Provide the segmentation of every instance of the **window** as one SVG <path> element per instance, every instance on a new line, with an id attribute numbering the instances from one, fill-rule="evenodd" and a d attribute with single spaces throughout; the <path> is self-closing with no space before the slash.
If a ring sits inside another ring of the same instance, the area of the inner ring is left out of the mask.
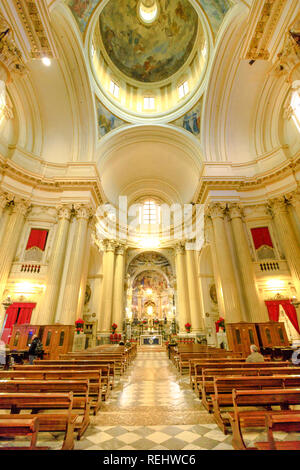
<path id="1" fill-rule="evenodd" d="M 114 81 L 111 81 L 110 84 L 110 90 L 109 88 L 110 93 L 114 95 L 117 98 L 119 98 L 119 94 L 120 88 Z"/>
<path id="2" fill-rule="evenodd" d="M 153 97 L 144 97 L 144 109 L 151 110 L 155 109 L 155 98 Z"/>
<path id="3" fill-rule="evenodd" d="M 183 98 L 184 96 L 188 94 L 189 90 L 188 82 L 186 81 L 178 87 L 179 98 Z"/>
<path id="4" fill-rule="evenodd" d="M 291 105 L 293 112 L 292 118 L 299 132 L 300 132 L 300 96 L 298 91 L 295 91 L 292 96 Z"/>
<path id="5" fill-rule="evenodd" d="M 158 224 L 160 221 L 160 207 L 152 200 L 148 200 L 144 202 L 142 209 L 141 219 L 141 223 L 147 225 L 152 224 L 150 225 Z"/>

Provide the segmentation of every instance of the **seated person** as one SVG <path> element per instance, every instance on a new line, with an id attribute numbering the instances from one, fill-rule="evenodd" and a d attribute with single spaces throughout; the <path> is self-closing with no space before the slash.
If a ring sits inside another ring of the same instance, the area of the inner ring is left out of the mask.
<path id="1" fill-rule="evenodd" d="M 251 354 L 246 358 L 246 362 L 254 363 L 257 362 L 264 362 L 264 359 L 263 355 L 258 352 L 258 347 L 254 344 L 250 346 L 250 348 Z"/>

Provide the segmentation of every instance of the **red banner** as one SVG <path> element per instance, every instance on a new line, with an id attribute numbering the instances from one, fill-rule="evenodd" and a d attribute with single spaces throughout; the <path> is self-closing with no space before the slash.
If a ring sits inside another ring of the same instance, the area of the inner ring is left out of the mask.
<path id="1" fill-rule="evenodd" d="M 30 235 L 27 243 L 26 250 L 28 250 L 33 247 L 36 247 L 44 251 L 46 244 L 48 234 L 48 230 L 38 229 L 31 229 Z"/>
<path id="2" fill-rule="evenodd" d="M 268 227 L 259 227 L 255 228 L 252 228 L 251 231 L 252 236 L 255 248 L 257 251 L 261 246 L 265 245 L 273 248 L 273 244 L 270 235 Z"/>

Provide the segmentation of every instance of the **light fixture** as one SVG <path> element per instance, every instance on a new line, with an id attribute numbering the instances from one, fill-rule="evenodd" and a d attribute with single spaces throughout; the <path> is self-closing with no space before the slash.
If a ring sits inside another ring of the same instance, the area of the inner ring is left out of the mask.
<path id="1" fill-rule="evenodd" d="M 45 66 L 49 67 L 51 65 L 51 61 L 50 58 L 49 58 L 46 56 L 45 55 L 42 59 L 42 62 Z"/>

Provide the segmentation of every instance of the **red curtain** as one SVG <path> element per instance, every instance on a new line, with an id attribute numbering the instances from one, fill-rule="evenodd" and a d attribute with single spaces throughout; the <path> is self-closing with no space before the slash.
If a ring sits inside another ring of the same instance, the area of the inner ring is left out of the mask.
<path id="1" fill-rule="evenodd" d="M 252 236 L 255 247 L 256 250 L 260 248 L 261 246 L 266 245 L 272 247 L 273 247 L 273 244 L 270 235 L 268 227 L 259 227 L 255 228 L 252 228 L 251 231 Z"/>
<path id="2" fill-rule="evenodd" d="M 286 314 L 298 333 L 300 333 L 296 310 L 294 306 L 289 299 L 284 301 L 281 301 L 280 303 L 284 309 Z"/>
<path id="3" fill-rule="evenodd" d="M 278 321 L 279 317 L 279 311 L 280 301 L 276 301 L 265 301 L 265 303 L 267 307 L 269 315 L 269 319 L 272 321 Z"/>
<path id="4" fill-rule="evenodd" d="M 16 322 L 19 307 L 17 305 L 19 304 L 12 304 L 6 311 L 6 315 L 7 315 L 1 340 L 7 344 L 9 341 L 13 326 Z"/>
<path id="5" fill-rule="evenodd" d="M 294 306 L 288 298 L 287 300 L 283 300 L 265 301 L 265 303 L 267 307 L 269 315 L 269 319 L 272 321 L 278 321 L 279 317 L 279 306 L 282 305 L 286 314 L 298 333 L 300 333 L 296 310 Z"/>
<path id="6" fill-rule="evenodd" d="M 32 312 L 36 305 L 36 303 L 13 303 L 6 311 L 7 318 L 5 323 L 4 330 L 2 335 L 1 340 L 5 342 L 5 343 L 9 343 L 10 338 L 14 324 L 21 324 L 30 323 Z"/>
<path id="7" fill-rule="evenodd" d="M 44 251 L 46 244 L 48 234 L 48 230 L 36 229 L 31 229 L 30 235 L 27 243 L 26 250 L 28 250 L 33 247 L 35 247 L 39 248 L 43 251 Z"/>

